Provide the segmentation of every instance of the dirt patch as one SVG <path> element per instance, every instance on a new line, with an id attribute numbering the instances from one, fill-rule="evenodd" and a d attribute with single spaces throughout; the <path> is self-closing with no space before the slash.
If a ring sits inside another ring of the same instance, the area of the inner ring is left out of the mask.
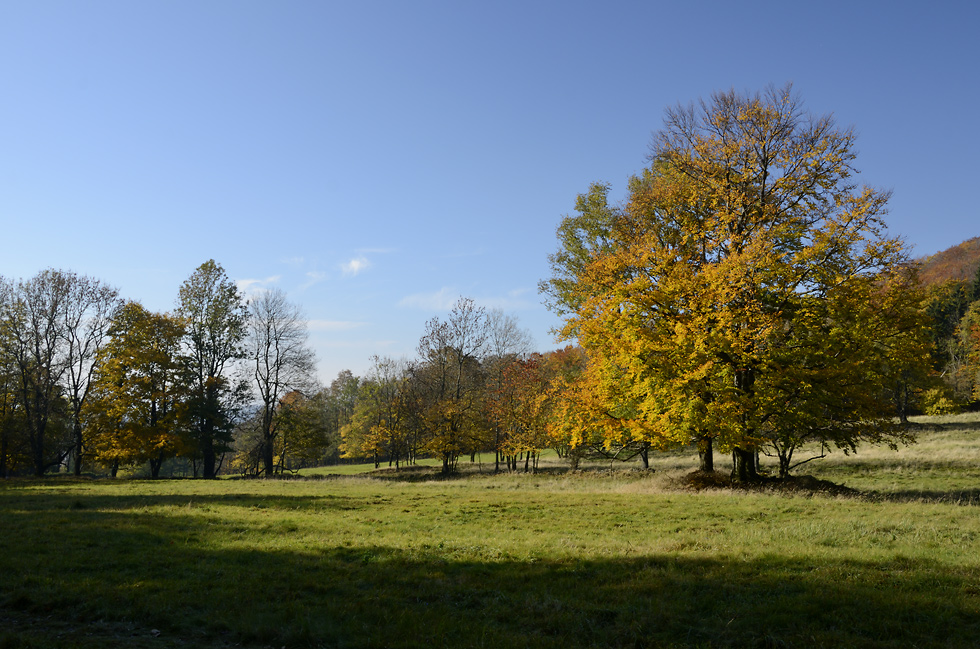
<path id="1" fill-rule="evenodd" d="M 726 489 L 730 490 L 804 494 L 821 494 L 833 496 L 862 496 L 861 492 L 851 488 L 807 475 L 782 478 L 761 477 L 756 481 L 745 483 L 735 483 L 727 473 L 695 471 L 678 478 L 678 487 L 696 491 Z"/>

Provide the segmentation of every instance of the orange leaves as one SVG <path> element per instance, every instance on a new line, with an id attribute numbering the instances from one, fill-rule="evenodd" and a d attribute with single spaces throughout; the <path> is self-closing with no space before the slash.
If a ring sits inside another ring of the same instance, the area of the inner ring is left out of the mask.
<path id="1" fill-rule="evenodd" d="M 915 303 L 898 299 L 899 291 L 880 289 L 908 261 L 901 242 L 886 237 L 882 219 L 889 194 L 851 186 L 853 131 L 835 128 L 832 118 L 806 116 L 788 88 L 750 96 L 722 92 L 696 107 L 668 110 L 664 129 L 655 137 L 651 168 L 631 180 L 624 207 L 608 214 L 606 238 L 574 267 L 564 267 L 566 321 L 562 334 L 577 339 L 590 356 L 590 365 L 568 389 L 575 401 L 562 405 L 563 428 L 574 441 L 596 430 L 607 440 L 642 439 L 660 446 L 707 438 L 718 438 L 723 448 L 755 448 L 778 435 L 837 435 L 842 444 L 851 443 L 846 423 L 884 417 L 888 406 L 882 399 L 882 387 L 893 368 L 882 345 L 890 341 L 903 345 L 902 363 L 918 363 L 920 335 L 906 326 Z"/>

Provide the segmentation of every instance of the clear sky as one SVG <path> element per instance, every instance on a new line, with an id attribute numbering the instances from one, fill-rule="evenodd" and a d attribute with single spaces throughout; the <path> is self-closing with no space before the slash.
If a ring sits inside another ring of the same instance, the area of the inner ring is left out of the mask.
<path id="1" fill-rule="evenodd" d="M 980 4 L 973 1 L 675 2 L 393 1 L 103 1 L 5 0 L 0 6 L 0 216 L 3 220 L 0 275 L 27 278 L 50 266 L 100 278 L 154 311 L 172 310 L 180 283 L 211 257 L 248 291 L 277 285 L 306 310 L 324 382 L 345 368 L 364 375 L 372 354 L 411 358 L 428 318 L 441 317 L 460 294 L 518 317 L 542 351 L 557 347 L 549 331 L 559 323 L 541 304 L 536 282 L 548 276 L 547 255 L 556 249 L 554 228 L 592 181 L 607 181 L 621 198 L 629 175 L 639 172 L 665 108 L 732 88 L 750 92 L 791 82 L 813 113 L 833 112 L 841 124 L 856 127 L 863 182 L 894 190 L 889 227 L 925 256 L 980 234 L 977 204 L 980 88 Z"/>

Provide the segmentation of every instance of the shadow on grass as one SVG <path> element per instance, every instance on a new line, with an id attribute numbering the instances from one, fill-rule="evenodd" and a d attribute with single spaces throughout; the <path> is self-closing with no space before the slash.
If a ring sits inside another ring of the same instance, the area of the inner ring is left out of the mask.
<path id="1" fill-rule="evenodd" d="M 0 620 L 0 646 L 133 647 L 289 646 L 302 647 L 973 647 L 980 632 L 980 571 L 926 560 L 837 561 L 769 556 L 754 559 L 665 555 L 630 557 L 517 559 L 505 556 L 476 560 L 482 549 L 467 547 L 463 553 L 426 545 L 408 548 L 385 547 L 368 540 L 346 547 L 312 543 L 298 552 L 274 541 L 289 529 L 266 529 L 267 539 L 216 537 L 216 521 L 175 512 L 104 510 L 104 498 L 55 494 L 24 509 L 16 498 L 3 499 L 0 545 Z M 303 499 L 279 499 L 279 505 L 290 509 Z"/>
<path id="2" fill-rule="evenodd" d="M 912 433 L 945 432 L 963 431 L 966 430 L 980 432 L 980 420 L 976 421 L 929 422 L 919 422 L 911 421 L 905 424 L 906 429 Z"/>
<path id="3" fill-rule="evenodd" d="M 949 504 L 967 506 L 980 506 L 980 489 L 971 489 L 967 490 L 938 491 L 920 490 L 905 490 L 885 493 L 873 492 L 867 492 L 864 496 L 872 500 L 891 502 L 917 502 L 939 504 Z"/>

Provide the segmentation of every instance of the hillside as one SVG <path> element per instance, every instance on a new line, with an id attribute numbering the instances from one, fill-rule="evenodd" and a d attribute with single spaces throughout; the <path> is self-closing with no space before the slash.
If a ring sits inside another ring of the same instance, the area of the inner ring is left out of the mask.
<path id="1" fill-rule="evenodd" d="M 920 267 L 920 278 L 924 286 L 936 285 L 950 280 L 965 281 L 973 281 L 980 266 L 980 237 L 974 237 L 963 242 L 931 256 L 919 259 Z"/>

